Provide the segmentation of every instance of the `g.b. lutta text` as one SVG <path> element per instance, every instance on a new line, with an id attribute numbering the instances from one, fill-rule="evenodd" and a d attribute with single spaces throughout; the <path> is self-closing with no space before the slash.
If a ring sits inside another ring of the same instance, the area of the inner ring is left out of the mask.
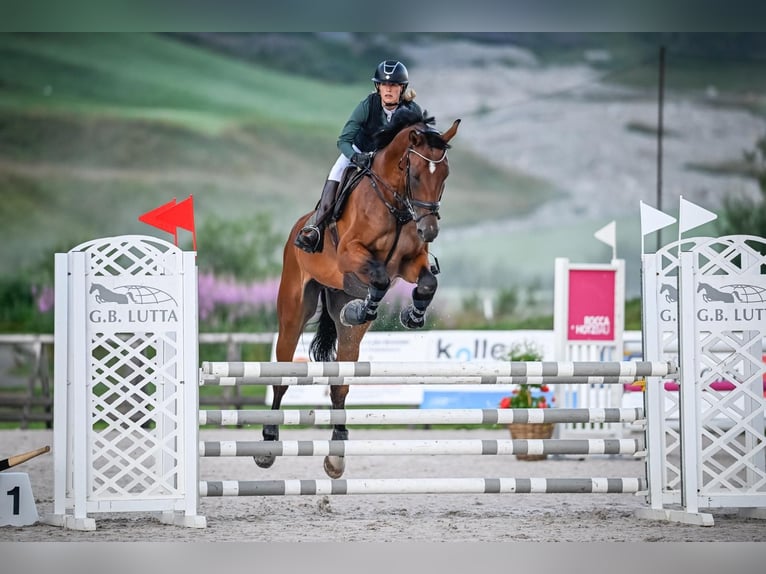
<path id="1" fill-rule="evenodd" d="M 95 309 L 89 312 L 89 318 L 92 323 L 177 323 L 178 321 L 176 310 L 163 308 L 137 308 L 134 307 L 125 309 Z"/>

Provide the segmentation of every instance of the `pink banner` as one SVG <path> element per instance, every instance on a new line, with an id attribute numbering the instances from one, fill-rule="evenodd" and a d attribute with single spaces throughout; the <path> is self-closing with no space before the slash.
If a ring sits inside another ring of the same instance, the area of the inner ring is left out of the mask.
<path id="1" fill-rule="evenodd" d="M 568 335 L 568 341 L 578 340 L 613 341 L 615 336 L 614 328 L 615 314 L 615 294 L 616 270 L 575 270 L 569 269 Z"/>

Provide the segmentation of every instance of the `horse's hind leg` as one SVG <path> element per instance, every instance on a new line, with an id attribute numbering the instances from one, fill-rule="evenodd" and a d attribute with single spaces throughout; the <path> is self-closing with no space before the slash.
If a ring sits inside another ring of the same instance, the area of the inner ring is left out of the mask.
<path id="1" fill-rule="evenodd" d="M 271 410 L 279 410 L 282 399 L 288 387 L 286 386 L 272 386 L 273 396 Z M 263 441 L 275 441 L 279 440 L 279 425 L 267 425 L 265 424 L 262 431 Z M 253 457 L 256 464 L 262 468 L 270 468 L 274 463 L 276 458 L 275 455 L 262 455 Z"/>
<path id="2" fill-rule="evenodd" d="M 278 361 L 292 361 L 297 343 L 305 325 L 316 311 L 318 301 L 319 285 L 312 281 L 303 287 L 296 282 L 285 281 L 285 270 L 283 276 L 280 286 L 277 302 L 277 312 L 279 320 L 279 331 L 276 344 L 276 356 Z M 283 398 L 288 388 L 288 386 L 272 386 L 273 394 L 271 410 L 279 410 Z M 264 425 L 262 432 L 264 441 L 279 441 L 279 425 Z M 257 465 L 262 468 L 268 468 L 272 466 L 276 458 L 273 454 L 253 457 Z M 285 269 L 289 268 L 286 262 Z"/>
<path id="3" fill-rule="evenodd" d="M 335 322 L 337 331 L 338 342 L 337 361 L 358 361 L 361 341 L 369 327 L 370 323 L 354 326 L 343 325 L 339 319 L 339 314 L 342 306 L 348 301 L 349 297 L 343 293 L 335 293 L 328 296 L 328 305 L 330 314 Z M 340 478 L 345 470 L 345 460 L 343 456 L 329 455 L 324 458 L 324 470 L 329 477 L 335 479 Z M 332 385 L 330 389 L 332 408 L 340 410 L 345 409 L 345 402 L 349 389 L 349 385 Z M 345 425 L 340 424 L 333 427 L 332 440 L 348 440 L 349 432 Z"/>
<path id="4" fill-rule="evenodd" d="M 435 294 L 437 286 L 437 280 L 435 276 L 428 267 L 423 267 L 419 274 L 416 286 L 413 290 L 412 295 L 412 303 L 402 310 L 400 314 L 400 321 L 403 326 L 409 329 L 423 328 L 425 322 L 425 317 L 426 311 L 432 300 Z"/>

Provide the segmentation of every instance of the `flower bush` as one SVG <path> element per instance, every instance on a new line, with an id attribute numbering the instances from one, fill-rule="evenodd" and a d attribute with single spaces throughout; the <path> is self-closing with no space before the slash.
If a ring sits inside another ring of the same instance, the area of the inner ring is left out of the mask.
<path id="1" fill-rule="evenodd" d="M 549 386 L 542 384 L 520 384 L 518 389 L 514 389 L 511 396 L 507 396 L 502 398 L 499 404 L 499 408 L 549 408 L 556 399 L 552 398 L 549 404 L 546 394 L 550 392 Z"/>
<path id="2" fill-rule="evenodd" d="M 499 408 L 547 408 L 553 406 L 555 400 L 548 385 L 543 384 L 523 383 L 513 390 L 511 396 L 507 396 L 502 398 L 499 404 Z M 538 361 L 542 360 L 542 355 L 538 349 L 532 344 L 528 342 L 513 345 L 508 357 L 510 361 Z"/>
<path id="3" fill-rule="evenodd" d="M 241 282 L 232 277 L 220 277 L 210 272 L 200 272 L 198 277 L 198 293 L 200 326 L 201 330 L 221 331 L 238 329 L 272 331 L 276 330 L 276 301 L 279 284 L 278 278 L 247 282 Z"/>

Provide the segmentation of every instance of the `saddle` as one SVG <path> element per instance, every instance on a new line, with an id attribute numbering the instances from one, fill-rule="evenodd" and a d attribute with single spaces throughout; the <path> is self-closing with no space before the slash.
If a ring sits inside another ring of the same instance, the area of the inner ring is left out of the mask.
<path id="1" fill-rule="evenodd" d="M 342 215 L 344 208 L 349 196 L 366 174 L 366 170 L 360 169 L 353 165 L 349 165 L 344 171 L 341 178 L 339 189 L 334 202 L 330 219 L 328 225 L 333 243 L 337 247 L 339 239 L 336 223 Z"/>

